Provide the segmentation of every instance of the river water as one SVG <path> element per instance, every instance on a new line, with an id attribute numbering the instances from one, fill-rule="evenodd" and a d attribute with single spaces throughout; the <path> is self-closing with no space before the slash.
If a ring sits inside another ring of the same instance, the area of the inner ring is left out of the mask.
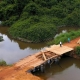
<path id="1" fill-rule="evenodd" d="M 1 27 L 0 25 L 0 37 L 2 34 L 4 41 L 0 42 L 0 58 L 1 60 L 5 60 L 7 64 L 11 64 L 15 63 L 21 59 L 27 56 L 35 53 L 43 49 L 47 46 L 46 42 L 44 43 L 32 44 L 34 43 L 27 43 L 16 40 L 11 38 L 8 33 L 8 27 Z M 45 70 L 46 70 L 44 74 L 42 73 L 37 73 L 37 77 L 38 76 L 44 79 L 45 80 L 80 80 L 80 60 L 78 60 L 68 57 L 64 57 L 66 58 L 62 58 L 60 61 L 60 65 L 54 64 L 50 67 L 48 65 Z M 76 28 L 72 27 L 73 28 L 66 27 L 62 27 L 64 28 L 60 28 L 60 32 L 62 32 L 62 29 L 64 33 L 67 29 L 69 31 L 72 30 L 76 30 L 80 28 L 74 27 Z"/>
<path id="2" fill-rule="evenodd" d="M 37 43 L 39 44 L 28 43 L 22 42 L 18 40 L 12 39 L 8 34 L 8 27 L 0 27 L 0 36 L 3 36 L 4 41 L 0 42 L 0 58 L 1 60 L 5 60 L 7 64 L 12 64 L 27 56 L 37 52 L 43 49 L 46 45 L 46 43 Z"/>
<path id="3" fill-rule="evenodd" d="M 45 69 L 45 72 L 43 73 L 37 73 L 36 75 L 44 79 L 45 80 L 80 80 L 80 60 L 79 60 L 72 58 L 68 57 L 64 57 L 66 58 L 62 58 L 59 62 L 59 65 L 54 63 L 51 67 L 49 66 L 48 65 Z"/>

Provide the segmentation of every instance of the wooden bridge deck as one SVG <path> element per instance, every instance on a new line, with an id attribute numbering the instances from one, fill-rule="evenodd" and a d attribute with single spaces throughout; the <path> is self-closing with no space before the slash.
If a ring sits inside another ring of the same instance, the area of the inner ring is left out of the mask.
<path id="1" fill-rule="evenodd" d="M 63 46 L 61 48 L 60 45 L 54 45 L 49 48 L 46 48 L 47 51 L 50 51 L 58 55 L 61 55 L 66 53 L 74 49 L 66 46 L 61 45 Z"/>
<path id="2" fill-rule="evenodd" d="M 45 49 L 47 50 L 41 51 L 39 52 L 29 56 L 25 58 L 20 60 L 20 61 L 15 64 L 15 67 L 20 68 L 28 67 L 26 68 L 31 69 L 36 67 L 39 66 L 44 63 L 48 60 L 51 59 L 55 59 L 55 58 L 60 56 L 61 55 L 73 50 L 74 49 L 66 46 L 59 47 L 61 46 L 57 45 L 54 45 L 52 46 Z"/>

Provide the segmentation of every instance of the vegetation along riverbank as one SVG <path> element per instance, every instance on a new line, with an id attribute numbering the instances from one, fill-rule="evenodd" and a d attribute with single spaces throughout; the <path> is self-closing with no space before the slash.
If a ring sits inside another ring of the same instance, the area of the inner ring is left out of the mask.
<path id="1" fill-rule="evenodd" d="M 70 53 L 69 57 L 70 56 L 74 58 L 79 59 L 80 59 L 80 35 L 79 37 L 70 41 L 70 43 L 66 42 L 68 43 L 64 43 L 64 45 L 66 45 L 70 47 L 74 48 L 74 51 Z M 75 45 L 76 45 L 76 46 L 75 47 Z"/>
<path id="2" fill-rule="evenodd" d="M 63 33 L 62 33 L 55 38 L 53 38 L 55 39 L 51 41 L 47 44 L 50 45 L 55 44 L 59 44 L 60 40 L 62 43 L 68 42 L 68 38 L 71 40 L 76 39 L 74 38 L 80 37 L 80 30 L 76 30 L 78 31 L 74 31 Z"/>
<path id="3" fill-rule="evenodd" d="M 80 27 L 80 0 L 64 0 L 66 1 L 62 0 L 39 0 L 41 1 L 35 0 L 1 0 L 0 3 L 0 21 L 2 21 L 2 25 L 9 26 L 10 26 L 9 33 L 13 38 L 19 39 L 23 41 L 32 42 L 41 42 L 53 39 L 56 33 L 57 33 L 60 26 L 76 26 Z"/>

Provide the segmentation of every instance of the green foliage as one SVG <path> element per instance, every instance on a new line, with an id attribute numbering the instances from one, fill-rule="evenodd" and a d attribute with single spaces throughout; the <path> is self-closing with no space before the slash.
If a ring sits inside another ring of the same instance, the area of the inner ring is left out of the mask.
<path id="1" fill-rule="evenodd" d="M 2 8 L 2 7 L 7 5 L 6 2 L 2 1 L 0 1 L 0 8 Z"/>
<path id="2" fill-rule="evenodd" d="M 8 26 L 15 23 L 18 19 L 18 16 L 12 16 L 8 19 L 10 20 L 2 21 L 2 25 L 4 25 Z"/>
<path id="3" fill-rule="evenodd" d="M 40 11 L 39 12 L 39 8 L 37 4 L 35 3 L 31 3 L 29 4 L 26 6 L 25 6 L 24 10 L 26 13 L 27 11 L 29 15 L 38 15 Z"/>
<path id="4" fill-rule="evenodd" d="M 0 60 L 0 66 L 7 66 L 6 62 L 2 60 Z"/>
<path id="5" fill-rule="evenodd" d="M 11 26 L 11 28 L 9 30 L 10 35 L 12 35 L 12 37 L 17 38 L 19 37 L 28 39 L 32 41 L 38 41 L 36 42 L 41 41 L 48 40 L 48 38 L 54 37 L 52 36 L 48 37 L 50 36 L 45 37 L 45 34 L 43 34 L 44 37 L 44 39 L 40 39 L 43 38 L 43 37 L 40 38 L 39 36 L 38 39 L 36 34 L 35 38 L 36 39 L 31 38 L 32 36 L 31 32 L 32 34 L 35 30 L 37 33 L 38 27 L 41 30 L 43 30 L 42 33 L 44 32 L 43 31 L 47 34 L 48 33 L 52 32 L 53 31 L 48 30 L 51 32 L 49 32 L 45 29 L 47 29 L 51 26 L 49 25 L 55 26 L 53 25 L 58 26 L 66 25 L 73 26 L 79 26 L 80 28 L 80 0 L 2 0 L 0 4 L 0 20 L 2 21 L 2 25 Z M 66 36 L 64 41 L 63 39 L 63 43 L 66 39 Z M 43 28 L 43 26 L 45 26 L 46 24 L 46 27 Z M 56 31 L 55 31 L 52 33 L 56 33 Z M 34 33 L 35 36 L 36 33 Z M 41 35 L 42 37 L 42 34 Z"/>
<path id="6" fill-rule="evenodd" d="M 70 38 L 70 40 L 74 39 L 80 36 L 80 30 L 76 31 L 72 31 L 68 33 L 62 33 L 58 36 L 52 41 L 49 42 L 48 45 L 55 44 L 59 44 L 61 40 L 62 43 L 68 42 L 68 38 Z"/>
<path id="7" fill-rule="evenodd" d="M 50 13 L 52 14 L 50 15 L 60 18 L 64 18 L 66 15 L 66 13 L 64 9 L 60 8 L 58 7 L 60 6 L 56 7 L 58 6 L 53 6 L 51 9 Z"/>
<path id="8" fill-rule="evenodd" d="M 78 8 L 75 8 L 74 11 L 65 18 L 65 24 L 71 26 L 69 25 L 74 26 L 74 25 L 77 26 L 75 25 L 80 26 L 80 13 L 79 15 L 80 11 Z"/>
<path id="9" fill-rule="evenodd" d="M 26 33 L 27 32 L 23 31 L 30 27 L 31 22 L 30 24 L 30 18 L 29 20 L 25 20 L 21 21 L 23 20 L 19 21 L 18 21 L 14 24 L 12 26 L 9 30 L 9 32 L 14 38 L 21 37 L 23 38 L 24 36 L 26 39 L 26 35 L 25 37 Z M 25 33 L 25 34 L 24 35 L 24 33 Z"/>
<path id="10" fill-rule="evenodd" d="M 37 0 L 3 0 L 2 2 L 1 0 L 0 7 L 0 19 L 4 21 L 9 21 L 7 20 L 11 21 L 9 19 L 10 17 L 15 15 L 20 17 L 17 19 L 21 19 L 23 17 L 29 18 L 31 16 L 37 15 L 39 19 L 42 15 L 43 16 L 47 15 L 53 18 L 54 20 L 54 24 L 58 26 L 65 24 L 66 25 L 73 25 L 80 26 L 80 9 L 79 11 L 80 7 L 80 1 L 78 0 L 39 0 L 41 1 Z M 9 23 L 6 22 L 5 24 L 5 25 Z M 10 26 L 14 23 L 8 25 L 10 25 Z M 74 19 L 75 17 L 75 21 Z M 55 20 L 57 19 L 57 21 Z M 55 22 L 56 21 L 56 24 Z"/>
<path id="11" fill-rule="evenodd" d="M 80 56 L 80 46 L 77 46 L 75 49 L 75 53 Z"/>
<path id="12" fill-rule="evenodd" d="M 35 25 L 34 26 L 27 29 L 27 39 L 32 41 L 33 42 L 40 42 L 48 40 L 54 37 L 54 36 L 57 32 L 57 30 L 55 26 L 51 24 L 47 24 L 39 23 Z"/>
<path id="13" fill-rule="evenodd" d="M 4 1 L 8 4 L 13 4 L 14 2 L 14 0 L 2 0 Z"/>
<path id="14" fill-rule="evenodd" d="M 29 22 L 32 20 L 27 20 L 29 21 L 26 20 L 24 21 L 20 21 L 12 26 L 9 31 L 12 36 L 16 38 L 18 37 L 25 38 L 26 38 L 32 42 L 40 42 L 48 40 L 54 37 L 54 36 L 57 32 L 57 31 L 56 27 L 52 24 L 46 24 L 48 23 L 45 24 L 41 23 L 37 23 L 37 24 L 33 26 L 33 25 L 30 24 L 33 22 Z M 15 26 L 15 27 L 14 28 L 14 26 Z"/>

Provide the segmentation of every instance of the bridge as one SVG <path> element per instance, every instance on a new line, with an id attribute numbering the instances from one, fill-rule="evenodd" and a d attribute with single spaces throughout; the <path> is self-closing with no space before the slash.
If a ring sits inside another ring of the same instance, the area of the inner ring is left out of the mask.
<path id="1" fill-rule="evenodd" d="M 32 55 L 30 55 L 26 57 L 25 58 L 20 60 L 20 61 L 15 64 L 15 67 L 18 69 L 22 69 L 27 67 L 27 71 L 30 70 L 32 70 L 36 68 L 37 67 L 41 67 L 39 66 L 43 65 L 50 60 L 55 60 L 60 58 L 61 55 L 62 57 L 62 55 L 67 53 L 68 52 L 72 51 L 74 49 L 66 46 L 61 45 L 63 46 L 61 48 L 60 45 L 52 45 L 52 46 L 45 48 L 45 50 L 39 52 Z"/>

